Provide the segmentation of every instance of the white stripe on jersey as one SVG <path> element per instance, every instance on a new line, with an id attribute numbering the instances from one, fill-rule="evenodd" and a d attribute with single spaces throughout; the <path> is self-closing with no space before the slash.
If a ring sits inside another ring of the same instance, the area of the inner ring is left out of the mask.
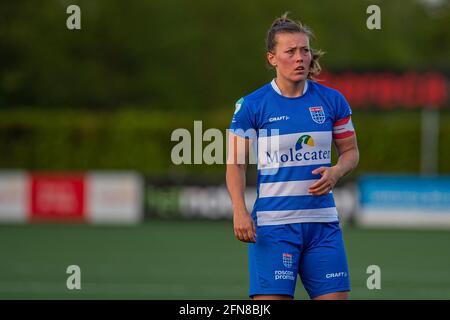
<path id="1" fill-rule="evenodd" d="M 327 208 L 310 209 L 298 210 L 292 210 L 270 211 L 257 211 L 257 222 L 258 226 L 265 225 L 275 225 L 293 223 L 321 222 L 331 222 L 338 221 L 338 215 L 336 207 L 331 207 Z"/>
<path id="2" fill-rule="evenodd" d="M 349 116 L 345 118 L 337 121 L 334 126 L 333 129 L 333 138 L 339 139 L 348 137 L 353 135 L 354 133 L 354 128 L 352 123 L 351 116 Z"/>
<path id="3" fill-rule="evenodd" d="M 332 139 L 330 131 L 316 131 L 314 132 L 308 132 L 269 136 L 269 137 L 260 136 L 258 139 L 258 170 L 276 169 L 282 167 L 316 165 L 327 164 L 331 163 L 331 147 Z M 308 136 L 311 140 L 311 145 L 304 144 L 298 145 L 298 139 L 303 136 Z"/>

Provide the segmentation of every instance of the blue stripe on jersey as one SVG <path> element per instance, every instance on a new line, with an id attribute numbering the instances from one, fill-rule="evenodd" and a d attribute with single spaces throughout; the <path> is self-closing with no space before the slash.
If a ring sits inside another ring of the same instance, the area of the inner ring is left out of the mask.
<path id="1" fill-rule="evenodd" d="M 335 207 L 335 204 L 332 193 L 320 196 L 310 195 L 312 196 L 289 196 L 275 197 L 259 198 L 253 211 L 268 211 L 275 210 L 273 211 L 284 210 L 293 210 L 312 209 L 332 207 Z"/>
<path id="2" fill-rule="evenodd" d="M 312 174 L 312 171 L 322 166 L 327 167 L 331 166 L 331 164 L 321 164 L 317 165 L 302 166 L 288 167 L 283 167 L 277 168 L 278 171 L 274 174 L 267 175 L 262 173 L 263 169 L 258 171 L 259 177 L 259 183 L 277 182 L 284 181 L 292 181 L 307 180 L 320 179 L 321 175 L 319 174 Z"/>

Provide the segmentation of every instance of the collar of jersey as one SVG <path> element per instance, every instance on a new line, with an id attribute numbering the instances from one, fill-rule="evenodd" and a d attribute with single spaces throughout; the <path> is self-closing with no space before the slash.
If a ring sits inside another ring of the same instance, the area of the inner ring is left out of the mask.
<path id="1" fill-rule="evenodd" d="M 305 84 L 303 90 L 302 96 L 296 97 L 287 97 L 282 95 L 281 91 L 277 85 L 274 78 L 271 82 L 271 85 L 274 91 L 281 96 L 285 98 L 294 99 L 299 98 L 304 96 L 307 91 L 308 87 L 308 80 L 305 80 Z"/>

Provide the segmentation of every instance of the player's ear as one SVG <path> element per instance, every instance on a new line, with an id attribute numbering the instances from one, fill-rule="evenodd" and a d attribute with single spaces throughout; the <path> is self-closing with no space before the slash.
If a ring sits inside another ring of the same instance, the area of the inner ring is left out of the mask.
<path id="1" fill-rule="evenodd" d="M 270 65 L 275 68 L 277 64 L 276 58 L 274 54 L 270 51 L 268 51 L 267 54 L 267 60 Z"/>

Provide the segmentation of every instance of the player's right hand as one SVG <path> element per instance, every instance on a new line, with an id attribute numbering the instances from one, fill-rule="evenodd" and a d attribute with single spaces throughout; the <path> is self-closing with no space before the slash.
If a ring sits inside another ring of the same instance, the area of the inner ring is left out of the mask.
<path id="1" fill-rule="evenodd" d="M 249 242 L 254 243 L 256 242 L 256 230 L 252 219 L 250 215 L 247 210 L 238 211 L 234 212 L 233 217 L 234 233 L 237 239 L 241 241 L 249 243 Z"/>

